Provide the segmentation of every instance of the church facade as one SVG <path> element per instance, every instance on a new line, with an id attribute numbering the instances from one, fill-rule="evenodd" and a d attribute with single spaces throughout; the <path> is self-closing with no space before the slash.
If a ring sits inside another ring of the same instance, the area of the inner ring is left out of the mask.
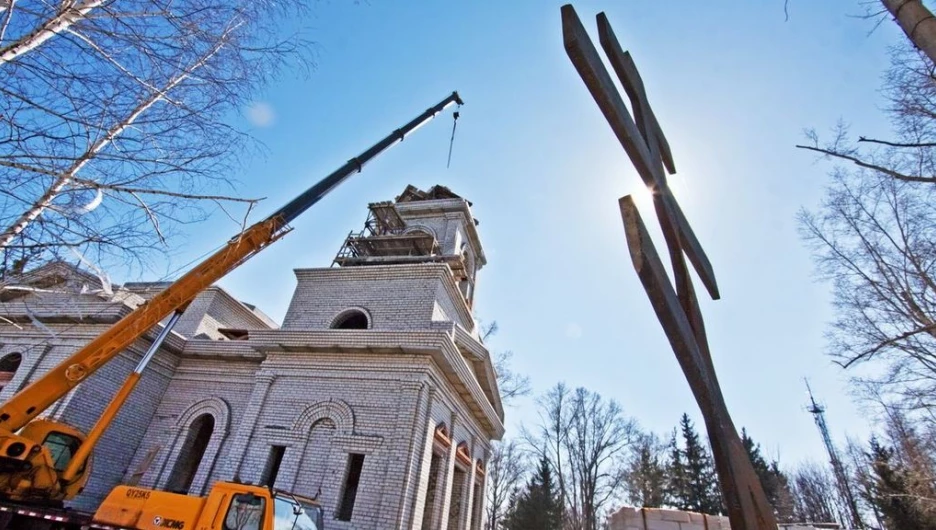
<path id="1" fill-rule="evenodd" d="M 330 267 L 295 270 L 297 284 L 282 326 L 217 286 L 201 293 L 188 307 L 94 453 L 91 481 L 74 506 L 93 510 L 112 487 L 123 482 L 201 496 L 219 479 L 270 485 L 319 499 L 325 508 L 327 529 L 475 530 L 482 527 L 486 465 L 491 443 L 503 435 L 503 411 L 492 363 L 472 314 L 476 276 L 486 262 L 469 202 L 440 185 L 423 192 L 410 185 L 396 200 L 370 204 L 364 230 L 350 233 Z M 68 265 L 57 262 L 7 282 L 0 291 L 0 400 L 13 394 L 166 286 L 160 283 L 129 283 L 118 287 Z M 156 328 L 45 412 L 87 431 L 155 337 Z"/>

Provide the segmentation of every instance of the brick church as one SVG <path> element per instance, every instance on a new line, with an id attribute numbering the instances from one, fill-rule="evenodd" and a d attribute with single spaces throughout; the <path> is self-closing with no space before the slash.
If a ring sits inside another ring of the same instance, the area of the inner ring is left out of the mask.
<path id="1" fill-rule="evenodd" d="M 363 231 L 350 233 L 330 267 L 296 269 L 296 287 L 282 326 L 217 286 L 200 294 L 188 308 L 144 374 L 143 379 L 94 452 L 91 481 L 74 506 L 93 510 L 113 486 L 122 483 L 202 495 L 215 480 L 234 480 L 269 485 L 319 499 L 326 511 L 326 529 L 474 530 L 482 527 L 486 464 L 491 442 L 503 436 L 503 411 L 492 363 L 472 315 L 476 275 L 486 262 L 469 202 L 439 185 L 424 192 L 409 185 L 396 200 L 370 204 Z M 112 287 L 93 274 L 63 263 L 53 263 L 8 281 L 0 291 L 0 400 L 7 398 L 166 286 L 162 283 L 130 283 Z M 87 431 L 158 333 L 156 328 L 45 412 Z"/>

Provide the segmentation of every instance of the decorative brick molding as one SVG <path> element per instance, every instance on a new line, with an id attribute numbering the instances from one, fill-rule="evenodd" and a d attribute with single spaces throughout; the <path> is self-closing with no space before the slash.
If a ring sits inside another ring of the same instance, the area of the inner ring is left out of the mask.
<path id="1" fill-rule="evenodd" d="M 295 435 L 302 437 L 311 430 L 313 424 L 324 418 L 332 420 L 336 427 L 337 434 L 348 436 L 354 435 L 354 415 L 350 406 L 342 400 L 329 400 L 319 402 L 306 407 L 294 422 L 291 430 Z"/>
<path id="2" fill-rule="evenodd" d="M 402 233 L 405 234 L 413 232 L 420 231 L 427 233 L 435 238 L 435 240 L 441 244 L 439 237 L 435 229 L 426 224 L 413 222 L 407 222 L 407 228 L 404 229 Z"/>

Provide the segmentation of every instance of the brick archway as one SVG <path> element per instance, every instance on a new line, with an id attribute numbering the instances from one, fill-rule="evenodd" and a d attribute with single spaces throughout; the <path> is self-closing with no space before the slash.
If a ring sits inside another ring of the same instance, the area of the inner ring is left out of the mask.
<path id="1" fill-rule="evenodd" d="M 194 423 L 206 415 L 212 416 L 213 424 L 210 438 L 202 455 L 188 492 L 199 494 L 203 493 L 214 469 L 221 445 L 227 437 L 230 424 L 230 407 L 222 398 L 212 397 L 197 402 L 189 406 L 179 417 L 173 429 L 169 454 L 161 467 L 159 476 L 156 482 L 160 488 L 166 487 L 170 480 L 173 470 L 185 447 L 191 429 Z"/>

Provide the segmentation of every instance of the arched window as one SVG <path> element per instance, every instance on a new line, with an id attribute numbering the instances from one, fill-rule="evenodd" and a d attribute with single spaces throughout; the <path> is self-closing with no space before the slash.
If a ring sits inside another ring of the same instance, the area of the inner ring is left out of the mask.
<path id="1" fill-rule="evenodd" d="M 169 492 L 188 493 L 205 453 L 214 429 L 215 420 L 211 414 L 202 414 L 191 423 L 183 446 L 178 456 L 166 488 Z"/>
<path id="2" fill-rule="evenodd" d="M 19 353 L 11 353 L 0 359 L 0 391 L 12 380 L 22 361 L 22 355 Z"/>
<path id="3" fill-rule="evenodd" d="M 357 309 L 351 309 L 343 312 L 336 317 L 331 326 L 332 329 L 368 329 L 370 324 L 368 316 L 364 311 Z"/>

